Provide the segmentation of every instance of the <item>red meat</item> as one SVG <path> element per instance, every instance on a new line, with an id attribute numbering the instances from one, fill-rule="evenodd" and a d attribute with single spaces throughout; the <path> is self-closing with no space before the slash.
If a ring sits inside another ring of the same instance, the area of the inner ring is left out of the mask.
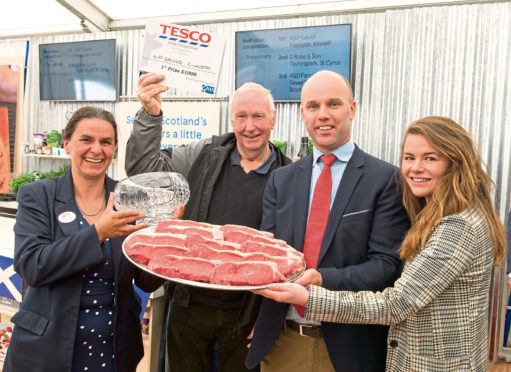
<path id="1" fill-rule="evenodd" d="M 279 239 L 272 238 L 258 234 L 253 234 L 241 231 L 224 231 L 224 240 L 240 244 L 242 244 L 248 241 L 253 241 L 262 243 L 270 245 L 279 246 L 286 248 L 288 244 L 284 241 Z"/>
<path id="2" fill-rule="evenodd" d="M 162 232 L 164 231 L 159 231 L 169 227 L 173 227 L 178 226 L 185 227 L 208 228 L 218 228 L 218 226 L 202 222 L 198 222 L 190 220 L 170 219 L 172 220 L 163 220 L 158 222 L 155 229 L 155 232 Z"/>
<path id="3" fill-rule="evenodd" d="M 277 264 L 273 262 L 257 262 L 225 262 L 217 266 L 210 280 L 210 282 L 214 284 L 231 285 L 260 285 L 275 282 L 281 282 L 287 279 L 278 270 Z"/>
<path id="4" fill-rule="evenodd" d="M 188 248 L 188 255 L 193 257 L 197 257 L 210 260 L 215 260 L 224 262 L 229 261 L 237 262 L 242 261 L 247 257 L 240 252 L 233 250 L 220 250 L 212 248 L 205 244 L 196 244 Z"/>
<path id="5" fill-rule="evenodd" d="M 241 247 L 241 251 L 246 253 L 250 252 L 255 253 L 264 253 L 273 256 L 287 257 L 290 254 L 289 249 L 278 246 L 267 244 L 249 240 L 243 243 Z"/>
<path id="6" fill-rule="evenodd" d="M 286 257 L 294 257 L 303 258 L 303 254 L 288 246 L 285 247 L 272 245 L 251 240 L 249 240 L 241 245 L 241 251 L 246 253 L 250 252 L 257 253 L 265 253 L 271 256 Z"/>
<path id="7" fill-rule="evenodd" d="M 218 240 L 222 240 L 224 239 L 222 230 L 210 228 L 200 227 L 196 227 L 178 226 L 166 225 L 168 226 L 163 226 L 158 230 L 155 229 L 155 232 L 164 233 L 176 234 L 181 235 L 188 235 L 192 233 L 198 234 L 204 237 L 211 239 Z"/>
<path id="8" fill-rule="evenodd" d="M 164 245 L 179 246 L 184 247 L 186 235 L 155 234 L 145 233 L 141 233 L 129 236 L 124 242 L 124 246 L 127 251 L 131 245 L 138 243 L 143 243 L 153 245 Z"/>
<path id="9" fill-rule="evenodd" d="M 270 238 L 274 238 L 274 235 L 270 232 L 257 230 L 252 228 L 239 225 L 225 224 L 227 225 L 220 226 L 220 228 L 219 229 L 225 233 L 228 232 L 238 232 L 238 231 L 246 233 L 254 236 L 255 235 L 259 235 L 264 236 Z"/>
<path id="10" fill-rule="evenodd" d="M 153 245 L 142 243 L 135 243 L 126 249 L 126 253 L 135 261 L 142 264 L 146 264 L 153 258 L 162 256 L 170 254 L 177 256 L 182 256 L 186 255 L 188 251 L 186 248 L 175 246 Z"/>
<path id="11" fill-rule="evenodd" d="M 276 262 L 279 272 L 283 275 L 287 277 L 299 272 L 303 271 L 305 263 L 304 259 L 297 256 L 287 257 L 271 256 L 267 254 L 263 253 L 247 253 L 246 256 L 245 261 L 253 261 Z"/>
<path id="12" fill-rule="evenodd" d="M 172 220 L 170 221 L 161 221 L 154 230 L 148 229 L 127 238 L 124 243 L 125 252 L 132 260 L 146 265 L 149 270 L 173 279 L 178 278 L 227 285 L 258 285 L 283 281 L 304 270 L 305 265 L 303 254 L 288 246 L 283 240 L 275 239 L 271 233 L 236 225 L 219 226 L 191 221 Z"/>
<path id="13" fill-rule="evenodd" d="M 186 236 L 185 246 L 189 248 L 195 245 L 200 244 L 204 244 L 212 248 L 220 250 L 233 250 L 240 251 L 241 247 L 239 244 L 234 243 L 226 241 L 222 241 L 210 239 L 198 234 L 192 233 Z"/>
<path id="14" fill-rule="evenodd" d="M 210 278 L 215 269 L 216 265 L 215 261 L 204 260 L 200 258 L 182 257 L 171 255 L 166 255 L 149 260 L 148 269 L 156 273 L 173 278 L 178 278 L 196 281 L 202 281 L 206 282 L 210 281 Z"/>

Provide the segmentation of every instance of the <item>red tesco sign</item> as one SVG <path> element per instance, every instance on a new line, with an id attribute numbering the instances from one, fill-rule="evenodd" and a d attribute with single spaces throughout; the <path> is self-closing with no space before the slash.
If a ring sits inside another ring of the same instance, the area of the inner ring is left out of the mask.
<path id="1" fill-rule="evenodd" d="M 165 34 L 183 39 L 189 39 L 193 41 L 204 43 L 209 43 L 211 40 L 211 35 L 207 32 L 191 31 L 189 29 L 176 27 L 176 26 L 165 25 L 161 24 L 162 29 L 162 33 Z"/>

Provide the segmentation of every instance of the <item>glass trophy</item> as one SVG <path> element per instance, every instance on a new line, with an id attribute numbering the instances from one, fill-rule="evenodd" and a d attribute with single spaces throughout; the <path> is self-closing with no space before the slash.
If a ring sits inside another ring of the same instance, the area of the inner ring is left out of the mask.
<path id="1" fill-rule="evenodd" d="M 134 209 L 145 214 L 146 217 L 136 222 L 139 223 L 146 223 L 150 225 L 155 225 L 159 220 L 170 219 L 178 207 L 187 203 L 190 193 L 189 186 L 184 176 L 178 173 L 172 172 L 151 172 L 135 175 L 127 178 L 117 183 L 114 192 L 114 204 L 117 210 Z"/>

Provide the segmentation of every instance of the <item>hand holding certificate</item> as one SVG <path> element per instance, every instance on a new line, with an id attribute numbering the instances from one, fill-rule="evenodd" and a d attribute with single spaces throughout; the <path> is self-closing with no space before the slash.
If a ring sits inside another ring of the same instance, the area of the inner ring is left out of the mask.
<path id="1" fill-rule="evenodd" d="M 140 67 L 141 73 L 152 72 L 164 74 L 166 78 L 161 84 L 167 85 L 179 89 L 190 91 L 206 96 L 215 96 L 225 45 L 225 39 L 223 35 L 216 34 L 186 26 L 182 26 L 157 22 L 149 22 L 146 26 L 145 37 Z"/>

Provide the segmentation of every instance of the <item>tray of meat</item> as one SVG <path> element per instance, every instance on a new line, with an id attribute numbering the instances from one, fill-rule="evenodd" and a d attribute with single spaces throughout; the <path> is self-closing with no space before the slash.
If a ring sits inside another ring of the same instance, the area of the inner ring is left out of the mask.
<path id="1" fill-rule="evenodd" d="M 274 238 L 273 234 L 238 225 L 215 225 L 187 220 L 160 220 L 157 225 L 142 229 L 128 236 L 123 243 L 123 253 L 137 267 L 163 278 L 188 285 L 206 288 L 228 290 L 247 290 L 264 288 L 268 284 L 278 282 L 294 281 L 304 273 L 305 261 L 302 253 L 287 245 L 285 241 Z"/>

